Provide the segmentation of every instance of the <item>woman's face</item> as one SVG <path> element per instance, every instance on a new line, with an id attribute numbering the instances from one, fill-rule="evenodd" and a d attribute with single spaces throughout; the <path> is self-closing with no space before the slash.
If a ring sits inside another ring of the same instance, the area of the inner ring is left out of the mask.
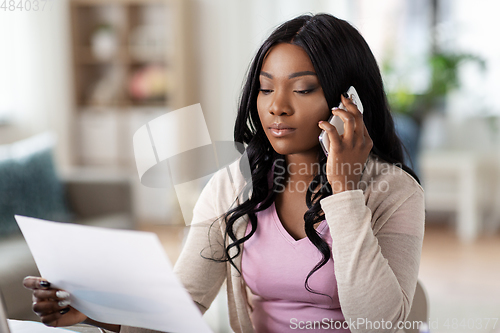
<path id="1" fill-rule="evenodd" d="M 260 74 L 260 91 L 257 98 L 257 107 L 260 120 L 269 141 L 276 152 L 284 155 L 310 152 L 319 149 L 319 137 L 321 130 L 318 126 L 319 120 L 327 120 L 331 114 L 318 79 L 311 61 L 307 54 L 301 47 L 286 43 L 282 43 L 272 47 L 264 60 Z"/>

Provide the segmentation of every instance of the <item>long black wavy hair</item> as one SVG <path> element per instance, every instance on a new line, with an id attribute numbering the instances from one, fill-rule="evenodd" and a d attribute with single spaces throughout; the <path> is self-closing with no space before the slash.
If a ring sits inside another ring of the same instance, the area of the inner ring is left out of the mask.
<path id="1" fill-rule="evenodd" d="M 403 146 L 395 131 L 378 65 L 367 43 L 357 30 L 347 22 L 328 14 L 316 15 L 302 15 L 284 23 L 274 30 L 261 46 L 250 66 L 240 99 L 234 131 L 234 141 L 246 145 L 246 152 L 251 172 L 252 193 L 249 199 L 225 213 L 222 217 L 225 221 L 224 244 L 228 244 L 225 249 L 222 261 L 228 261 L 239 271 L 233 261 L 241 252 L 241 245 L 255 233 L 258 226 L 256 213 L 265 210 L 274 202 L 278 187 L 283 188 L 285 177 L 276 170 L 286 168 L 284 156 L 275 152 L 267 138 L 259 118 L 257 107 L 257 97 L 260 87 L 259 76 L 264 59 L 272 47 L 280 43 L 290 43 L 302 47 L 309 56 L 316 72 L 330 109 L 340 103 L 340 95 L 353 85 L 362 99 L 364 108 L 363 119 L 373 143 L 372 152 L 382 159 L 400 167 L 409 173 L 418 181 L 417 175 L 403 163 Z M 308 275 L 305 281 L 305 287 L 308 291 L 319 294 L 310 288 L 308 282 L 311 275 L 327 263 L 331 256 L 331 250 L 328 245 L 316 232 L 314 225 L 325 219 L 319 200 L 332 194 L 332 190 L 325 173 L 326 156 L 320 148 L 317 159 L 320 164 L 320 171 L 310 183 L 305 198 L 308 209 L 304 216 L 306 235 L 322 254 L 322 258 Z M 243 215 L 248 215 L 251 230 L 249 234 L 239 239 L 235 236 L 234 224 Z M 268 174 L 274 168 L 272 187 L 268 183 Z"/>

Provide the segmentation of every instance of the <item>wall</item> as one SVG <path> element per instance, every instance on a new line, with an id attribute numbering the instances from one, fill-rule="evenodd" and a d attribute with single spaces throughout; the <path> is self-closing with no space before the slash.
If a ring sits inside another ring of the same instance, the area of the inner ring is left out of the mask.
<path id="1" fill-rule="evenodd" d="M 0 17 L 2 36 L 2 49 L 10 51 L 0 58 L 5 60 L 0 68 L 8 78 L 14 88 L 16 107 L 11 123 L 0 127 L 0 144 L 14 141 L 48 130 L 54 131 L 59 138 L 56 154 L 59 165 L 63 168 L 69 165 L 70 134 L 69 121 L 72 105 L 70 68 L 69 29 L 68 0 L 53 0 L 46 5 L 43 11 L 21 11 L 17 9 L 13 11 L 0 11 Z"/>
<path id="2" fill-rule="evenodd" d="M 335 0 L 331 1 L 323 0 L 304 1 L 294 0 L 276 0 L 272 1 L 260 0 L 251 1 L 233 0 L 193 0 L 193 17 L 194 49 L 197 56 L 197 77 L 200 94 L 199 99 L 207 121 L 212 140 L 231 140 L 233 136 L 233 128 L 237 110 L 237 103 L 246 72 L 254 55 L 260 45 L 271 31 L 279 24 L 300 14 L 311 12 L 334 12 L 342 18 L 349 11 L 348 2 Z"/>

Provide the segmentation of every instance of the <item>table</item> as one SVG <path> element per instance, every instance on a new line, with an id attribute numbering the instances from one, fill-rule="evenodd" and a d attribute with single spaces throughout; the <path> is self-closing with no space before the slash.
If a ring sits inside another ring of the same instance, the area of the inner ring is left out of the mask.
<path id="1" fill-rule="evenodd" d="M 452 211 L 456 213 L 456 225 L 458 237 L 464 242 L 472 242 L 478 237 L 484 227 L 484 223 L 488 211 L 494 210 L 495 204 L 492 200 L 495 196 L 495 191 L 498 191 L 498 156 L 492 153 L 456 150 L 435 150 L 422 152 L 420 158 L 421 177 L 425 193 L 427 211 Z"/>

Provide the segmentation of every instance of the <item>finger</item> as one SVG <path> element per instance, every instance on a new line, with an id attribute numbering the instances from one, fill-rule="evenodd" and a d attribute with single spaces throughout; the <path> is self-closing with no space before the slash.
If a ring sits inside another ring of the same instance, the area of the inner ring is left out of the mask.
<path id="1" fill-rule="evenodd" d="M 362 136 L 364 131 L 365 130 L 359 130 L 357 129 L 362 129 L 364 127 L 363 114 L 358 108 L 356 104 L 353 102 L 351 98 L 346 98 L 345 96 L 341 96 L 343 103 L 345 102 L 347 104 L 344 104 L 347 110 L 348 111 L 352 113 L 354 115 L 356 124 L 355 129 L 356 127 L 356 132 L 359 132 Z"/>
<path id="2" fill-rule="evenodd" d="M 353 139 L 355 134 L 355 122 L 356 124 L 355 118 L 351 113 L 342 109 L 336 108 L 331 112 L 335 115 L 341 118 L 344 123 L 344 135 L 343 133 L 344 142 L 349 142 L 350 144 L 348 145 L 352 146 L 354 143 Z"/>
<path id="3" fill-rule="evenodd" d="M 41 289 L 37 289 L 33 291 L 33 295 L 36 299 L 41 300 L 51 299 L 56 300 L 61 300 L 68 299 L 71 295 L 67 292 L 62 290 L 52 289 L 47 290 Z"/>
<path id="4" fill-rule="evenodd" d="M 347 111 L 351 112 L 354 116 L 362 116 L 362 114 L 354 103 L 351 99 L 352 98 L 348 98 L 343 95 L 341 95 L 341 100 L 342 104 L 346 107 Z"/>
<path id="5" fill-rule="evenodd" d="M 350 98 L 346 98 L 345 96 L 341 96 L 342 103 L 343 103 L 348 112 L 349 112 L 354 115 L 355 121 L 355 133 L 359 133 L 359 138 L 361 139 L 363 135 L 363 130 L 359 130 L 364 127 L 363 115 L 359 110 L 357 106 L 353 102 Z"/>
<path id="6" fill-rule="evenodd" d="M 45 278 L 29 276 L 24 278 L 23 282 L 23 286 L 28 289 L 34 290 L 37 289 L 46 289 L 50 288 L 50 284 Z"/>
<path id="7" fill-rule="evenodd" d="M 50 326 L 55 326 L 53 327 L 59 326 L 58 324 L 58 320 L 65 314 L 70 311 L 70 307 L 66 307 L 66 308 L 54 313 L 42 316 L 41 315 L 41 320 L 45 325 Z"/>
<path id="8" fill-rule="evenodd" d="M 58 301 L 44 300 L 46 301 L 38 301 L 33 304 L 32 308 L 35 313 L 39 314 L 39 316 L 44 316 L 58 312 L 66 308 L 70 305 L 70 302 L 67 298 L 66 300 Z"/>
<path id="9" fill-rule="evenodd" d="M 340 137 L 335 126 L 326 121 L 319 121 L 318 126 L 326 132 L 328 136 L 328 138 L 330 142 L 330 147 L 328 147 L 328 148 L 329 153 L 332 149 L 332 147 L 340 147 L 341 142 Z"/>

